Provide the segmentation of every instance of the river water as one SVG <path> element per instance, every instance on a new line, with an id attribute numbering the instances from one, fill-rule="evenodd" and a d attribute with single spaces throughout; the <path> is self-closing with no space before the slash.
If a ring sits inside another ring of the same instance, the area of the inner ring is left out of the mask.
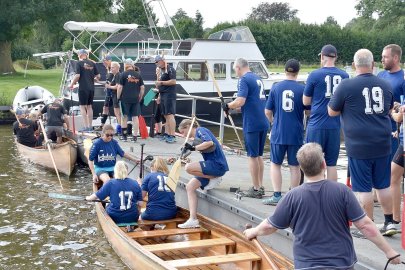
<path id="1" fill-rule="evenodd" d="M 11 126 L 0 126 L 0 266 L 1 270 L 30 269 L 127 269 L 115 254 L 105 238 L 101 228 L 98 224 L 94 207 L 91 203 L 59 200 L 48 198 L 47 192 L 61 192 L 58 180 L 54 173 L 35 165 L 20 157 L 14 144 Z M 76 195 L 85 195 L 91 193 L 91 182 L 88 169 L 80 166 L 71 178 L 61 175 L 65 193 Z"/>

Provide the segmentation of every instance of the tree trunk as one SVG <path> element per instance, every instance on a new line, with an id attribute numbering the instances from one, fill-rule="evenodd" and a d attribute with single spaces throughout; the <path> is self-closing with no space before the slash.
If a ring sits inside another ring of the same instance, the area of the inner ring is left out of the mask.
<path id="1" fill-rule="evenodd" d="M 7 73 L 15 73 L 15 70 L 13 66 L 11 55 L 11 42 L 7 41 L 0 41 L 0 75 Z"/>

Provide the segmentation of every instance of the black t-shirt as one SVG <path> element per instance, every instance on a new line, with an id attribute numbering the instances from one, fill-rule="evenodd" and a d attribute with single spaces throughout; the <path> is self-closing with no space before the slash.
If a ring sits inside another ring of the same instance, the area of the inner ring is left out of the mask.
<path id="1" fill-rule="evenodd" d="M 43 114 L 47 113 L 47 118 L 48 120 L 47 125 L 50 126 L 63 126 L 64 121 L 63 119 L 63 115 L 67 113 L 65 109 L 61 104 L 57 103 L 52 103 L 47 105 L 42 109 L 41 113 Z"/>
<path id="2" fill-rule="evenodd" d="M 34 135 L 34 132 L 38 129 L 38 125 L 34 122 L 28 119 L 22 118 L 18 120 L 20 120 L 22 126 L 20 128 L 19 123 L 18 121 L 17 121 L 13 123 L 13 129 L 14 133 L 17 137 L 17 141 L 22 144 L 30 147 L 34 147 L 36 145 L 36 141 L 37 141 Z"/>
<path id="3" fill-rule="evenodd" d="M 124 103 L 138 103 L 139 101 L 140 88 L 144 85 L 143 79 L 139 73 L 133 70 L 129 70 L 124 72 L 121 74 L 120 83 L 118 84 L 122 85 L 121 101 Z"/>
<path id="4" fill-rule="evenodd" d="M 115 74 L 111 73 L 108 74 L 106 82 L 109 83 L 110 83 L 111 86 L 114 86 L 120 83 L 120 79 L 121 75 L 118 71 L 118 73 L 114 75 Z M 110 91 L 111 89 L 111 91 L 116 93 L 116 89 L 112 89 L 108 88 Z"/>
<path id="5" fill-rule="evenodd" d="M 172 66 L 168 65 L 167 66 L 167 70 L 163 69 L 160 69 L 160 81 L 168 81 L 174 79 L 176 79 L 176 72 L 174 68 Z M 158 87 L 159 91 L 159 93 L 167 93 L 171 96 L 176 96 L 176 86 L 174 85 L 166 86 L 168 85 L 162 85 Z"/>
<path id="6" fill-rule="evenodd" d="M 94 91 L 94 77 L 98 75 L 99 73 L 95 63 L 87 59 L 83 59 L 85 60 L 81 60 L 76 63 L 76 74 L 80 74 L 79 85 L 79 91 Z"/>

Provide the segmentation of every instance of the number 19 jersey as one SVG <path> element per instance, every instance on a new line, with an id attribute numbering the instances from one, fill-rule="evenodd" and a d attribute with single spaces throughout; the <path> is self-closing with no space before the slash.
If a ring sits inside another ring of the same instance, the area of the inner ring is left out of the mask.
<path id="1" fill-rule="evenodd" d="M 304 95 L 308 97 L 312 97 L 311 112 L 310 118 L 308 124 L 308 129 L 340 129 L 340 121 L 339 117 L 331 117 L 328 115 L 327 106 L 337 87 L 343 79 L 349 78 L 349 75 L 344 71 L 335 67 L 324 67 L 310 73 L 305 86 Z"/>

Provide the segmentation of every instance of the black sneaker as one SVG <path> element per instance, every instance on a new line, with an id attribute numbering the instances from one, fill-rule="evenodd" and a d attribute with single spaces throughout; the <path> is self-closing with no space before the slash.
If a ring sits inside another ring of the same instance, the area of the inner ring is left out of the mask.
<path id="1" fill-rule="evenodd" d="M 137 136 L 131 136 L 130 138 L 131 142 L 137 142 Z"/>
<path id="2" fill-rule="evenodd" d="M 122 141 L 126 142 L 127 140 L 127 136 L 123 134 L 122 134 L 119 139 Z"/>
<path id="3" fill-rule="evenodd" d="M 244 197 L 248 197 L 260 199 L 262 198 L 262 195 L 260 190 L 255 190 L 253 186 L 249 189 L 249 190 L 245 192 L 241 192 L 240 194 Z"/>
<path id="4" fill-rule="evenodd" d="M 259 189 L 260 194 L 263 196 L 265 195 L 265 190 L 263 186 L 262 185 Z"/>

